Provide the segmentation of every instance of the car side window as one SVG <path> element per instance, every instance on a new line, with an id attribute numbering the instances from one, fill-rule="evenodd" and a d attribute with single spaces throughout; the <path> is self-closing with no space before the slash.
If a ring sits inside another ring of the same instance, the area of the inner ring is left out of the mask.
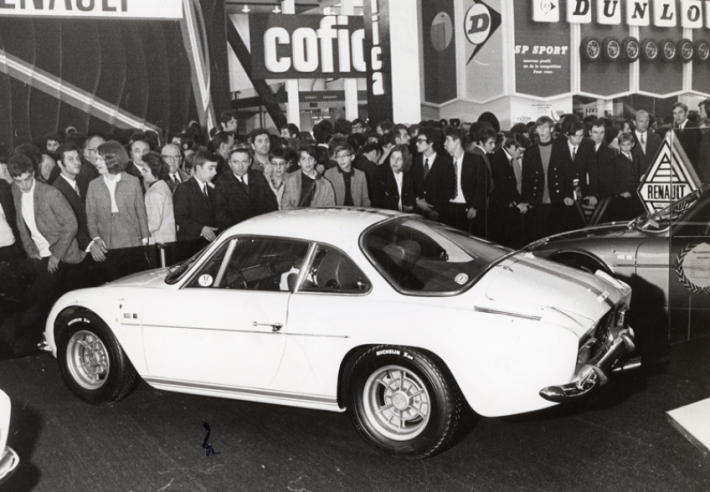
<path id="1" fill-rule="evenodd" d="M 307 292 L 335 293 L 346 294 L 362 294 L 368 292 L 371 287 L 369 280 L 354 262 L 347 255 L 332 247 L 325 245 L 318 245 L 304 281 L 299 290 Z"/>
<path id="2" fill-rule="evenodd" d="M 188 287 L 205 287 L 240 290 L 279 291 L 283 292 L 292 291 L 309 248 L 309 243 L 304 241 L 296 241 L 278 238 L 241 237 L 229 241 L 209 259 Z"/>

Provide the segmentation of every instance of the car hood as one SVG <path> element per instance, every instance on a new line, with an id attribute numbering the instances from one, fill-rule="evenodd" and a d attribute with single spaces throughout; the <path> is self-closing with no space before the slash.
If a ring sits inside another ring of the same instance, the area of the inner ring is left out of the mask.
<path id="1" fill-rule="evenodd" d="M 540 258 L 528 253 L 519 252 L 503 261 L 494 268 L 486 289 L 486 298 L 492 303 L 492 307 L 498 306 L 511 314 L 564 326 L 581 336 L 597 323 L 599 319 L 615 305 L 630 295 L 631 290 L 629 286 L 615 279 L 590 274 Z"/>
<path id="2" fill-rule="evenodd" d="M 104 287 L 136 287 L 153 288 L 162 287 L 166 285 L 164 279 L 168 272 L 168 268 L 160 268 L 132 274 L 122 278 L 108 282 Z"/>

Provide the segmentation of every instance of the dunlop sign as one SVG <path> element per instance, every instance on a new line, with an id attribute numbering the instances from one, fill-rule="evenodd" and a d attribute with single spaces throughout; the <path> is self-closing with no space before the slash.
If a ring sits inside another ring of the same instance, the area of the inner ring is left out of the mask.
<path id="1" fill-rule="evenodd" d="M 182 0 L 0 0 L 0 16 L 47 17 L 99 18 L 164 19 L 183 19 Z"/>
<path id="2" fill-rule="evenodd" d="M 678 139 L 673 131 L 668 131 L 664 140 L 650 167 L 648 172 L 642 179 L 638 194 L 646 209 L 650 213 L 663 209 L 672 203 L 690 194 L 698 189 L 701 183 L 692 165 L 689 161 Z"/>
<path id="3" fill-rule="evenodd" d="M 362 16 L 340 16 L 251 14 L 249 18 L 249 25 L 252 62 L 252 77 L 259 79 L 290 78 L 349 77 L 365 77 L 367 68 L 364 47 L 364 22 Z"/>

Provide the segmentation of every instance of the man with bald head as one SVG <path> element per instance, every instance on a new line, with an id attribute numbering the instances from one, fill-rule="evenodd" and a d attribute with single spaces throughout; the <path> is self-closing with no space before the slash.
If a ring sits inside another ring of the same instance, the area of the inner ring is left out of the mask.
<path id="1" fill-rule="evenodd" d="M 645 176 L 661 144 L 661 137 L 654 132 L 649 130 L 650 122 L 650 116 L 646 110 L 640 110 L 635 114 L 633 135 L 635 144 L 632 149 L 632 154 L 638 155 L 641 165 L 640 174 Z"/>
<path id="2" fill-rule="evenodd" d="M 182 154 L 178 145 L 171 143 L 164 146 L 161 150 L 161 155 L 167 164 L 168 165 L 169 179 L 166 181 L 173 193 L 178 185 L 179 184 L 186 181 L 190 178 L 188 173 L 181 169 L 182 161 Z"/>

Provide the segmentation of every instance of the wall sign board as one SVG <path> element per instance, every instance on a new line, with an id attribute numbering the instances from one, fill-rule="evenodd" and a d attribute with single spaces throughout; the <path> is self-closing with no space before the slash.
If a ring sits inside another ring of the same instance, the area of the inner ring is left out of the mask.
<path id="1" fill-rule="evenodd" d="M 100 18 L 116 19 L 120 18 L 143 19 L 182 19 L 183 15 L 182 0 L 0 0 L 0 16 L 45 17 Z"/>

